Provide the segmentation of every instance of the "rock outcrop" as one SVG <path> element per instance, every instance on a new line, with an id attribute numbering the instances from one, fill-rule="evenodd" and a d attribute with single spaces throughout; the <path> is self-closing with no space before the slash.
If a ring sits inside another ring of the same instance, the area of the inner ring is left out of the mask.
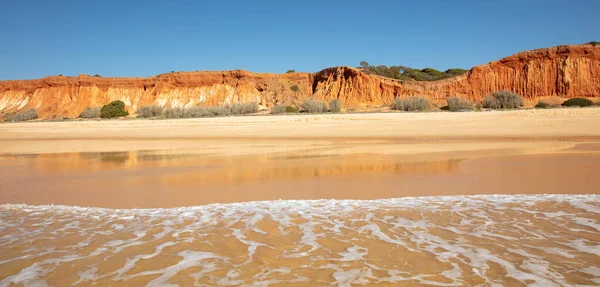
<path id="1" fill-rule="evenodd" d="M 241 70 L 218 72 L 183 72 L 164 74 L 147 78 L 106 78 L 81 75 L 77 77 L 53 76 L 35 80 L 0 81 L 0 117 L 25 109 L 36 108 L 41 118 L 64 117 L 76 117 L 86 107 L 101 106 L 113 100 L 122 100 L 131 114 L 137 107 L 153 104 L 168 106 L 220 105 L 237 102 L 258 101 L 262 106 L 267 108 L 279 103 L 298 104 L 309 97 L 325 100 L 339 98 L 346 108 L 361 109 L 389 104 L 396 97 L 422 95 L 437 101 L 456 94 L 476 101 L 496 90 L 511 90 L 529 99 L 548 96 L 557 96 L 566 98 L 579 97 L 600 97 L 600 45 L 587 44 L 555 47 L 524 52 L 493 62 L 475 67 L 463 75 L 434 82 L 401 81 L 372 75 L 351 67 L 339 67 L 329 68 L 316 73 L 297 73 L 275 74 L 253 73 Z"/>

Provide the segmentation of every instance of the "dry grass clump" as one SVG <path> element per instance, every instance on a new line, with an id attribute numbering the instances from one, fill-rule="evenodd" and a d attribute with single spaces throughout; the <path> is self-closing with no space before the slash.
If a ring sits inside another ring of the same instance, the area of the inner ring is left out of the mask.
<path id="1" fill-rule="evenodd" d="M 187 108 L 181 107 L 176 107 L 168 108 L 164 109 L 162 114 L 166 118 L 199 118 L 203 117 L 226 116 L 234 114 L 238 115 L 243 114 L 247 114 L 254 113 L 258 112 L 259 108 L 258 103 L 254 102 L 248 103 L 241 103 L 230 105 L 223 106 L 201 107 L 191 107 Z"/>
<path id="2" fill-rule="evenodd" d="M 273 114 L 282 114 L 286 112 L 286 106 L 284 105 L 276 105 L 271 109 L 270 113 Z"/>
<path id="3" fill-rule="evenodd" d="M 230 106 L 231 114 L 233 114 L 239 115 L 244 114 L 257 113 L 259 110 L 259 106 L 257 102 L 249 102 L 245 103 L 236 103 Z"/>
<path id="4" fill-rule="evenodd" d="M 26 111 L 18 112 L 10 116 L 6 117 L 5 121 L 15 122 L 33 120 L 38 118 L 37 110 L 33 108 Z"/>
<path id="5" fill-rule="evenodd" d="M 210 117 L 214 115 L 208 108 L 204 107 L 192 107 L 188 108 L 180 107 L 173 107 L 169 108 L 165 108 L 162 114 L 165 118 L 173 119 L 176 118 L 191 118 Z"/>
<path id="6" fill-rule="evenodd" d="M 329 102 L 329 110 L 333 113 L 338 113 L 341 111 L 342 105 L 341 101 L 338 99 L 334 99 Z"/>
<path id="7" fill-rule="evenodd" d="M 100 108 L 98 107 L 87 107 L 80 113 L 79 117 L 82 118 L 100 118 L 101 112 Z"/>
<path id="8" fill-rule="evenodd" d="M 430 102 L 427 98 L 420 96 L 411 96 L 413 97 L 401 98 L 395 98 L 391 106 L 392 110 L 409 111 L 422 111 L 427 110 L 431 106 Z"/>
<path id="9" fill-rule="evenodd" d="M 301 105 L 301 106 L 306 112 L 311 113 L 326 113 L 328 110 L 327 103 L 323 101 L 315 100 L 311 98 L 307 98 Z"/>
<path id="10" fill-rule="evenodd" d="M 473 103 L 470 101 L 466 99 L 460 98 L 456 96 L 454 96 L 447 99 L 447 104 L 448 110 L 453 112 L 464 111 L 472 110 L 473 108 Z"/>
<path id="11" fill-rule="evenodd" d="M 509 91 L 494 91 L 491 96 L 488 95 L 483 98 L 483 107 L 490 109 L 516 109 L 524 105 L 523 98 L 517 94 Z"/>
<path id="12" fill-rule="evenodd" d="M 292 106 L 280 105 L 276 105 L 271 109 L 270 113 L 273 114 L 294 113 L 298 113 L 298 109 Z"/>
<path id="13" fill-rule="evenodd" d="M 143 106 L 137 109 L 136 112 L 137 116 L 141 118 L 147 118 L 156 117 L 161 115 L 163 111 L 163 107 L 159 105 L 151 105 L 147 106 Z"/>

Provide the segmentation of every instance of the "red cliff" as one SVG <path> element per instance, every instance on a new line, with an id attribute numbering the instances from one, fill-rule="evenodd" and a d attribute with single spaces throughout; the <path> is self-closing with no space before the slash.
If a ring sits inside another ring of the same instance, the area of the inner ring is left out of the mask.
<path id="1" fill-rule="evenodd" d="M 62 117 L 76 117 L 86 107 L 101 106 L 113 100 L 122 100 L 131 112 L 142 105 L 157 104 L 168 106 L 219 105 L 227 103 L 257 101 L 264 107 L 270 107 L 278 103 L 297 104 L 309 97 L 327 100 L 339 97 L 346 108 L 362 108 L 379 106 L 391 103 L 394 97 L 421 95 L 437 100 L 456 95 L 478 100 L 496 90 L 510 90 L 530 99 L 547 96 L 572 97 L 600 97 L 600 45 L 582 45 L 562 46 L 519 53 L 501 60 L 475 67 L 463 75 L 443 80 L 430 82 L 400 81 L 367 74 L 355 68 L 345 67 L 329 68 L 316 73 L 261 74 L 238 70 L 221 72 L 185 72 L 165 74 L 147 78 L 107 78 L 82 75 L 75 77 L 55 76 L 34 80 L 0 81 L 0 117 L 25 109 L 36 108 L 41 118 Z M 291 88 L 297 85 L 298 91 Z"/>

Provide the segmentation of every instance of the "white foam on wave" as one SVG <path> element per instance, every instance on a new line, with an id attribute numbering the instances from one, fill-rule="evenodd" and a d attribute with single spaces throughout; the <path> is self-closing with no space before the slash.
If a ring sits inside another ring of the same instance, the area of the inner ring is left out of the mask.
<path id="1" fill-rule="evenodd" d="M 265 212 L 273 216 L 273 211 L 293 211 L 297 214 L 338 213 L 347 213 L 357 209 L 375 210 L 384 207 L 397 209 L 402 208 L 435 208 L 439 204 L 454 202 L 460 202 L 464 204 L 473 204 L 484 203 L 495 204 L 518 203 L 528 207 L 538 202 L 547 201 L 566 202 L 587 212 L 600 214 L 600 208 L 585 202 L 600 202 L 600 195 L 594 194 L 550 194 L 516 195 L 493 194 L 491 195 L 469 195 L 409 197 L 368 200 L 337 200 L 333 199 L 299 200 L 255 201 L 236 203 L 218 203 L 196 206 L 169 208 L 146 208 L 118 209 L 93 207 L 54 205 L 0 204 L 0 210 L 16 210 L 25 212 L 30 216 L 45 215 L 49 212 L 61 214 L 76 214 L 100 220 L 108 218 L 129 221 L 144 216 L 167 218 L 175 215 L 183 217 L 195 217 L 204 211 L 222 212 L 222 217 L 237 217 L 237 214 L 253 214 L 257 211 Z M 211 213 L 207 213 L 202 216 L 208 223 L 212 218 Z M 459 205 L 452 210 L 457 212 L 461 209 Z M 484 213 L 480 211 L 479 216 L 485 217 Z"/>
<path id="2" fill-rule="evenodd" d="M 95 236 L 108 236 L 128 232 L 135 237 L 109 240 L 88 254 L 43 260 L 0 281 L 0 287 L 14 283 L 29 286 L 46 286 L 42 278 L 59 265 L 76 260 L 100 256 L 107 259 L 129 247 L 161 240 L 152 251 L 127 258 L 124 264 L 114 272 L 99 274 L 97 267 L 93 265 L 79 273 L 80 282 L 93 282 L 107 277 L 119 282 L 146 275 L 159 275 L 148 286 L 175 286 L 167 280 L 183 270 L 198 266 L 202 270 L 191 275 L 196 280 L 231 263 L 230 258 L 206 251 L 188 250 L 177 253 L 181 258 L 176 264 L 164 268 L 128 274 L 140 260 L 152 259 L 162 254 L 165 249 L 184 242 L 189 243 L 199 240 L 218 227 L 228 231 L 224 236 L 230 236 L 247 247 L 247 260 L 240 264 L 228 266 L 227 276 L 213 279 L 216 285 L 248 285 L 265 286 L 275 283 L 306 282 L 310 279 L 299 275 L 279 282 L 274 276 L 294 274 L 293 270 L 287 266 L 260 269 L 252 282 L 240 277 L 241 271 L 252 262 L 259 248 L 274 248 L 267 243 L 251 240 L 245 235 L 251 231 L 260 236 L 270 235 L 258 225 L 264 219 L 268 218 L 278 224 L 277 228 L 283 236 L 292 227 L 299 229 L 300 236 L 294 247 L 283 252 L 282 259 L 307 258 L 311 263 L 301 268 L 328 269 L 333 271 L 333 279 L 339 287 L 376 282 L 398 283 L 408 281 L 440 286 L 464 286 L 465 271 L 458 264 L 468 265 L 491 286 L 499 284 L 487 276 L 492 264 L 500 266 L 508 276 L 522 282 L 542 286 L 568 285 L 563 274 L 554 268 L 548 258 L 525 250 L 536 250 L 568 259 L 576 259 L 577 253 L 600 254 L 600 243 L 582 238 L 555 240 L 552 246 L 534 246 L 522 244 L 520 240 L 545 240 L 563 235 L 542 229 L 533 221 L 523 218 L 534 218 L 547 221 L 574 234 L 585 233 L 600 236 L 600 195 L 475 195 L 462 196 L 415 197 L 373 200 L 287 200 L 208 205 L 191 207 L 143 209 L 114 209 L 49 205 L 37 206 L 18 204 L 0 204 L 0 223 L 15 233 L 0 238 L 0 250 L 19 243 L 14 238 L 21 238 L 23 242 L 30 243 L 41 238 L 52 239 L 76 232 L 84 238 L 73 249 L 89 246 Z M 417 274 L 381 267 L 369 260 L 369 249 L 345 235 L 344 230 L 351 230 L 365 237 L 401 247 L 411 252 L 425 252 L 437 260 L 451 266 L 438 274 Z M 393 210 L 411 210 L 434 215 L 444 210 L 459 218 L 458 223 L 440 225 L 427 216 L 416 219 L 390 215 L 379 216 Z M 465 238 L 473 238 L 506 246 L 507 253 L 528 258 L 518 265 L 483 247 L 475 245 Z M 318 241 L 331 237 L 352 245 L 341 252 L 331 252 Z M 576 212 L 566 210 L 541 210 L 535 205 L 540 202 L 569 203 Z M 30 259 L 57 252 L 49 249 L 44 251 L 30 249 L 31 253 L 0 262 L 0 266 L 25 258 Z M 592 277 L 593 282 L 600 282 L 600 271 L 592 266 L 582 271 Z M 454 234 L 455 238 L 450 239 L 431 233 L 433 229 Z M 364 268 L 347 268 L 345 263 L 364 262 Z M 436 275 L 449 279 L 452 283 L 442 283 L 429 278 Z M 507 211 L 528 216 L 506 218 L 502 217 Z M 377 278 L 372 271 L 386 272 L 388 277 Z M 35 223 L 21 229 L 28 218 L 35 219 Z M 47 227 L 59 222 L 63 225 L 54 231 Z M 382 225 L 392 227 L 382 230 Z M 316 262 L 332 262 L 324 265 Z M 150 235 L 151 229 L 158 230 Z"/>

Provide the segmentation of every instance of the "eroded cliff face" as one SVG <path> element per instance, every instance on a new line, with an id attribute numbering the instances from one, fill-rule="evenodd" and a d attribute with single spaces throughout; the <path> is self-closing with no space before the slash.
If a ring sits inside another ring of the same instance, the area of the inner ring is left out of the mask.
<path id="1" fill-rule="evenodd" d="M 401 81 L 366 74 L 352 68 L 342 67 L 326 69 L 315 74 L 314 92 L 317 97 L 325 99 L 338 97 L 346 102 L 346 106 L 361 107 L 372 105 L 388 104 L 396 97 L 422 95 L 434 100 L 441 100 L 454 95 L 465 97 L 474 100 L 481 100 L 483 96 L 499 90 L 510 90 L 530 99 L 549 96 L 557 96 L 566 98 L 579 97 L 600 97 L 600 45 L 572 45 L 527 51 L 493 62 L 475 67 L 463 75 L 433 82 Z"/>
<path id="2" fill-rule="evenodd" d="M 265 109 L 279 103 L 298 104 L 309 97 L 325 100 L 339 98 L 346 108 L 360 109 L 390 104 L 394 97 L 421 95 L 437 100 L 456 95 L 478 100 L 496 90 L 510 90 L 530 99 L 547 96 L 574 97 L 600 97 L 600 46 L 578 45 L 555 47 L 524 52 L 474 68 L 466 74 L 453 78 L 432 82 L 400 81 L 367 74 L 355 68 L 345 67 L 329 68 L 316 73 L 259 74 L 245 71 L 170 73 L 147 78 L 106 78 L 83 75 L 76 77 L 53 76 L 35 80 L 0 81 L 0 117 L 22 110 L 36 108 L 41 118 L 64 117 L 76 117 L 86 107 L 101 106 L 115 100 L 122 100 L 131 114 L 136 108 L 144 105 L 157 104 L 168 107 L 177 106 L 207 106 L 241 102 L 258 101 Z"/>
<path id="3" fill-rule="evenodd" d="M 208 106 L 239 102 L 257 101 L 266 106 L 293 99 L 299 94 L 311 94 L 312 77 L 309 73 L 269 74 L 259 74 L 237 71 L 215 72 L 171 73 L 148 78 L 106 78 L 83 75 L 76 77 L 53 76 L 36 80 L 10 81 L 0 82 L 0 112 L 5 115 L 23 109 L 36 108 L 40 117 L 45 118 L 58 117 L 77 117 L 85 107 L 99 107 L 115 100 L 123 101 L 130 113 L 134 113 L 136 108 L 146 105 L 157 104 L 168 107 L 194 106 L 199 105 Z M 289 88 L 295 85 L 300 88 L 296 93 Z"/>

